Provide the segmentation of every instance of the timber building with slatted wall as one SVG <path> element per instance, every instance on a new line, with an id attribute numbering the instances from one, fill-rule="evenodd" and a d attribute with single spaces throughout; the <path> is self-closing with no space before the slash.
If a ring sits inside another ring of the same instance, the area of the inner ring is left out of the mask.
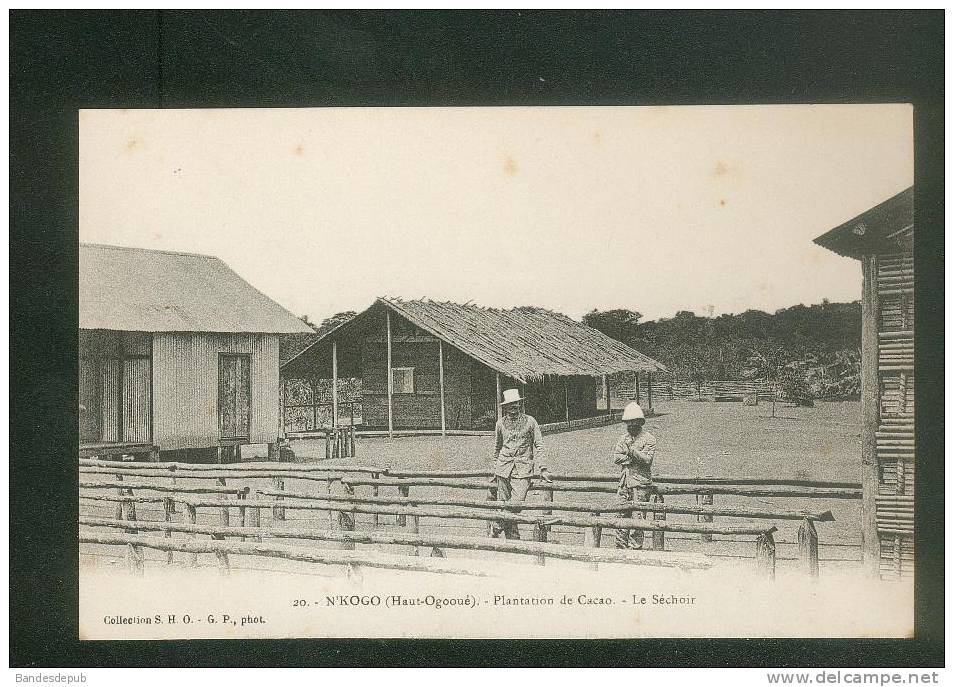
<path id="1" fill-rule="evenodd" d="M 293 315 L 250 285 L 217 258 L 200 255 L 98 245 L 81 244 L 79 266 L 79 426 L 81 455 L 117 456 L 121 454 L 158 456 L 159 451 L 178 451 L 170 457 L 192 460 L 215 460 L 239 452 L 242 444 L 267 444 L 272 454 L 279 435 L 279 335 L 313 331 Z"/>
<path id="2" fill-rule="evenodd" d="M 915 417 L 914 304 L 914 255 L 913 187 L 908 189 L 817 238 L 816 243 L 841 255 L 859 260 L 862 267 L 862 458 L 864 493 L 864 548 L 868 572 L 887 578 L 911 577 L 914 569 Z"/>
<path id="3" fill-rule="evenodd" d="M 334 390 L 340 378 L 361 378 L 362 430 L 463 431 L 492 429 L 498 415 L 502 389 L 519 387 L 529 413 L 542 423 L 565 424 L 568 429 L 609 413 L 609 407 L 598 407 L 600 395 L 608 405 L 607 375 L 622 372 L 666 372 L 664 365 L 588 326 L 559 313 L 536 307 L 498 309 L 448 302 L 378 298 L 368 309 L 324 335 L 281 367 L 286 390 L 292 382 L 330 379 Z M 348 418 L 334 415 L 333 424 L 348 424 Z M 289 417 L 293 409 L 286 401 L 284 412 Z"/>

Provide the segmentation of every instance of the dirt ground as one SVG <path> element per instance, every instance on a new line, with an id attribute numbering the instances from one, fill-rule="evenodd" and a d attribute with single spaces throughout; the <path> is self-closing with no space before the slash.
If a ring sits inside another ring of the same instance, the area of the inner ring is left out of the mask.
<path id="1" fill-rule="evenodd" d="M 762 402 L 758 407 L 740 404 L 681 401 L 656 401 L 657 416 L 648 420 L 646 428 L 659 439 L 654 469 L 657 474 L 743 476 L 833 480 L 860 480 L 860 404 L 855 402 L 820 403 L 811 408 L 795 408 L 778 405 L 773 419 L 770 403 Z M 356 461 L 346 461 L 392 468 L 475 469 L 491 466 L 493 445 L 491 437 L 432 437 L 358 438 Z M 613 445 L 624 429 L 620 423 L 599 428 L 560 433 L 545 437 L 546 459 L 552 472 L 615 472 L 611 456 Z M 313 459 L 324 459 L 324 441 L 298 440 L 292 446 L 298 457 Z"/>

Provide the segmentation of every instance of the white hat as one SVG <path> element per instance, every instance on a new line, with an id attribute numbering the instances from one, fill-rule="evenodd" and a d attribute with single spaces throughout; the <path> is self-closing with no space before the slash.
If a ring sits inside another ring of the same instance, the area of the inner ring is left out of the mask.
<path id="1" fill-rule="evenodd" d="M 644 420 L 645 416 L 641 406 L 636 402 L 631 402 L 625 407 L 621 419 L 625 422 L 640 419 Z"/>
<path id="2" fill-rule="evenodd" d="M 518 402 L 524 400 L 520 396 L 519 389 L 508 389 L 503 392 L 503 401 L 499 405 L 503 406 L 512 403 Z"/>

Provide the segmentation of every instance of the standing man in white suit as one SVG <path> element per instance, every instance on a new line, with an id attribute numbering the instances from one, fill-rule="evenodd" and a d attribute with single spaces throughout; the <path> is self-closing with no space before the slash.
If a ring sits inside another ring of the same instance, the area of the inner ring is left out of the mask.
<path id="1" fill-rule="evenodd" d="M 518 389 L 506 389 L 501 403 L 502 417 L 497 421 L 495 430 L 496 438 L 494 456 L 494 479 L 497 485 L 497 501 L 525 501 L 532 478 L 539 468 L 539 476 L 547 482 L 552 481 L 546 468 L 541 461 L 543 450 L 542 433 L 536 420 L 524 412 L 522 399 Z M 508 539 L 521 539 L 516 523 L 494 523 L 492 533 L 496 538 L 502 531 Z"/>

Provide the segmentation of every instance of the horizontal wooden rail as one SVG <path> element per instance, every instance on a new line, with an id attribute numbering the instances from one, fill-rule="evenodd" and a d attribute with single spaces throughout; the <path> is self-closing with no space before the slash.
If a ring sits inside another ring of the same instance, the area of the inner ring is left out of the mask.
<path id="1" fill-rule="evenodd" d="M 163 485 L 144 483 L 124 482 L 79 482 L 80 489 L 121 489 L 125 490 L 132 489 L 173 493 L 214 493 L 232 495 L 245 494 L 249 493 L 249 487 L 231 487 L 215 485 L 205 486 Z"/>
<path id="2" fill-rule="evenodd" d="M 193 554 L 211 553 L 217 555 L 222 562 L 224 556 L 234 555 L 266 557 L 334 565 L 358 566 L 406 571 L 469 575 L 487 577 L 489 573 L 456 565 L 444 561 L 370 552 L 356 552 L 336 550 L 319 550 L 280 544 L 226 541 L 222 540 L 193 540 L 150 537 L 146 536 L 114 533 L 80 532 L 79 543 L 149 548 L 164 551 L 175 551 Z M 226 571 L 230 567 L 226 559 L 221 565 Z"/>
<path id="3" fill-rule="evenodd" d="M 663 484 L 714 485 L 741 486 L 775 486 L 861 489 L 861 482 L 770 478 L 668 475 L 655 475 L 652 481 Z M 489 470 L 397 470 L 389 469 L 380 471 L 380 475 L 392 478 L 447 478 L 451 479 L 484 478 L 489 479 L 493 473 Z M 557 482 L 569 482 L 618 483 L 620 477 L 619 473 L 551 473 L 550 478 Z"/>
<path id="4" fill-rule="evenodd" d="M 861 489 L 847 488 L 795 487 L 766 487 L 747 485 L 732 486 L 715 484 L 711 485 L 669 484 L 671 485 L 656 485 L 658 492 L 665 495 L 674 494 L 718 494 L 767 497 L 799 497 L 845 499 L 861 499 Z M 389 477 L 376 479 L 345 476 L 341 482 L 350 486 L 402 487 L 423 486 L 478 490 L 486 490 L 495 486 L 488 482 L 477 482 L 459 479 L 431 478 L 408 478 L 404 479 Z M 535 480 L 531 489 L 541 491 L 596 493 L 617 493 L 616 485 L 592 484 L 553 481 L 549 483 L 542 480 Z"/>
<path id="5" fill-rule="evenodd" d="M 177 532 L 215 536 L 249 536 L 386 545 L 399 545 L 522 554 L 593 563 L 613 563 L 689 569 L 704 569 L 712 566 L 712 560 L 700 554 L 606 549 L 591 549 L 550 543 L 442 535 L 419 534 L 400 532 L 372 532 L 323 530 L 307 528 L 262 529 L 251 527 L 232 527 L 197 525 L 177 523 L 137 521 L 134 526 L 141 531 Z M 126 529 L 130 527 L 130 521 L 90 517 L 80 517 L 80 525 Z"/>
<path id="6" fill-rule="evenodd" d="M 757 497 L 774 497 L 783 498 L 788 497 L 839 499 L 861 500 L 863 491 L 859 488 L 787 487 L 733 486 L 711 485 L 680 485 L 660 485 L 656 488 L 662 495 L 679 494 L 718 494 Z"/>
<path id="7" fill-rule="evenodd" d="M 167 479 L 171 478 L 197 480 L 240 479 L 269 479 L 276 478 L 323 482 L 339 480 L 347 475 L 343 473 L 323 472 L 296 472 L 280 470 L 272 470 L 240 471 L 230 469 L 227 465 L 223 465 L 220 469 L 197 472 L 182 471 L 147 473 L 143 471 L 122 468 L 82 467 L 79 472 L 79 476 L 88 475 L 116 475 L 137 477 L 143 479 Z"/>
<path id="8" fill-rule="evenodd" d="M 832 522 L 834 518 L 830 510 L 817 512 L 779 509 L 768 510 L 745 507 L 724 507 L 668 504 L 648 502 L 602 503 L 559 501 L 501 501 L 424 496 L 418 497 L 388 496 L 361 496 L 349 494 L 309 494 L 289 491 L 255 490 L 260 495 L 313 500 L 391 505 L 436 505 L 483 509 L 564 511 L 594 513 L 629 512 L 635 511 L 762 519 L 809 520 L 820 522 Z"/>
<path id="9" fill-rule="evenodd" d="M 441 519 L 471 519 L 547 526 L 558 525 L 578 527 L 597 527 L 654 531 L 703 533 L 745 536 L 777 531 L 776 527 L 756 526 L 719 526 L 707 523 L 670 523 L 663 521 L 595 516 L 549 515 L 534 515 L 508 512 L 501 510 L 474 510 L 432 507 L 395 506 L 333 501 L 320 501 L 298 502 L 284 500 L 280 505 L 287 510 L 308 510 L 331 511 L 367 514 L 401 515 Z M 275 501 L 256 499 L 230 501 L 195 498 L 179 498 L 177 501 L 197 508 L 202 507 L 271 508 L 276 505 Z M 108 498 L 122 501 L 124 497 L 114 496 Z"/>
<path id="10" fill-rule="evenodd" d="M 376 474 L 396 478 L 446 478 L 450 479 L 489 478 L 493 473 L 489 470 L 392 470 L 384 467 L 263 462 L 220 464 L 123 462 L 89 459 L 80 459 L 79 466 L 119 469 L 160 474 L 176 472 L 183 476 L 185 472 L 232 471 L 237 473 L 256 472 L 307 473 Z M 859 482 L 775 478 L 666 475 L 658 475 L 653 478 L 655 482 L 662 484 L 698 485 L 807 487 L 814 488 L 861 489 Z M 551 478 L 558 482 L 619 482 L 619 473 L 552 473 Z"/>
<path id="11" fill-rule="evenodd" d="M 751 535 L 777 531 L 777 527 L 751 526 L 718 526 L 707 523 L 672 523 L 634 518 L 616 518 L 597 516 L 562 516 L 550 515 L 534 516 L 503 511 L 430 508 L 351 503 L 336 501 L 322 501 L 308 502 L 280 501 L 281 507 L 286 510 L 331 511 L 370 514 L 401 515 L 445 519 L 471 519 L 533 525 L 585 527 L 716 534 L 723 535 Z M 202 507 L 227 508 L 273 508 L 279 505 L 275 501 L 254 499 L 229 501 L 225 500 L 187 498 L 176 498 L 175 502 L 198 508 Z M 159 497 L 119 495 L 105 495 L 80 495 L 84 499 L 112 502 L 161 503 L 166 499 Z"/>
<path id="12" fill-rule="evenodd" d="M 159 472 L 165 471 L 188 472 L 196 472 L 227 469 L 231 470 L 254 471 L 362 473 L 384 473 L 386 469 L 370 466 L 309 464 L 274 462 L 214 463 L 196 463 L 168 462 L 154 463 L 109 461 L 83 458 L 79 460 L 79 466 L 100 467 L 121 467 L 125 469 Z"/>

